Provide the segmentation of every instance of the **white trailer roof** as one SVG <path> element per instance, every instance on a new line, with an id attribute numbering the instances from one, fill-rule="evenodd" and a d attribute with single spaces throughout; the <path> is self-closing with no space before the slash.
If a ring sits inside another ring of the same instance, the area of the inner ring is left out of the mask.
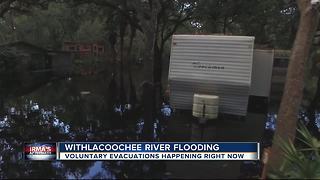
<path id="1" fill-rule="evenodd" d="M 174 35 L 172 39 L 169 73 L 170 101 L 173 106 L 178 109 L 192 109 L 193 94 L 196 93 L 217 95 L 220 97 L 219 112 L 237 115 L 246 115 L 248 99 L 251 81 L 252 61 L 253 53 L 254 37 L 238 36 L 224 36 L 202 35 Z"/>

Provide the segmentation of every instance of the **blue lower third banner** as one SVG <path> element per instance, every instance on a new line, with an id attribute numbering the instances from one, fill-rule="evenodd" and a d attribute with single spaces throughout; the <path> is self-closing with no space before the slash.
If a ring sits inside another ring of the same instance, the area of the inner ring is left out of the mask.
<path id="1" fill-rule="evenodd" d="M 240 143 L 236 142 L 205 142 L 207 143 L 193 142 L 178 143 L 172 142 L 157 142 L 159 143 L 151 142 L 145 142 L 141 143 L 137 142 L 61 142 L 57 144 L 57 160 L 260 160 L 260 148 L 259 143 L 253 142 Z"/>

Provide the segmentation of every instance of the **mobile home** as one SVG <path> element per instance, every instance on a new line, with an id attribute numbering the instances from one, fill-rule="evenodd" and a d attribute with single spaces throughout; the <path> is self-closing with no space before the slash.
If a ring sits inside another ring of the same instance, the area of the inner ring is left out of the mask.
<path id="1" fill-rule="evenodd" d="M 174 35 L 172 39 L 169 73 L 170 101 L 174 108 L 192 110 L 193 98 L 194 94 L 206 94 L 219 96 L 219 113 L 232 114 L 232 115 L 245 116 L 247 112 L 248 99 L 250 93 L 254 46 L 254 37 L 242 36 L 225 36 L 203 35 Z"/>

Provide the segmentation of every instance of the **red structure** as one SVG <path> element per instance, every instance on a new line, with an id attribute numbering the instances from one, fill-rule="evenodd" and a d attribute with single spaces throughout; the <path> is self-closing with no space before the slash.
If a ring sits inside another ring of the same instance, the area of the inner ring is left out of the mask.
<path id="1" fill-rule="evenodd" d="M 75 42 L 64 42 L 63 46 L 63 50 L 65 51 L 74 53 L 79 55 L 79 57 L 96 56 L 103 56 L 105 52 L 105 47 L 103 43 L 93 43 Z"/>

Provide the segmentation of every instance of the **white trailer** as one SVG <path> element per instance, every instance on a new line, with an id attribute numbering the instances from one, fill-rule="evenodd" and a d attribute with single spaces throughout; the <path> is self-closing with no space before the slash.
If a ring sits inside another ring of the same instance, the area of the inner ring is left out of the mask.
<path id="1" fill-rule="evenodd" d="M 274 50 L 272 49 L 268 50 L 254 49 L 253 58 L 252 78 L 251 79 L 250 96 L 249 100 L 248 111 L 252 112 L 265 113 L 268 111 L 268 106 L 270 99 L 271 88 L 271 84 L 273 68 Z"/>
<path id="2" fill-rule="evenodd" d="M 250 91 L 250 95 L 254 96 L 263 97 L 269 97 L 271 88 L 271 82 L 273 65 L 274 51 L 275 50 L 267 50 L 255 49 L 254 51 L 253 58 L 252 79 L 251 87 Z"/>
<path id="3" fill-rule="evenodd" d="M 248 99 L 250 90 L 253 58 L 254 37 L 242 36 L 225 36 L 203 35 L 174 35 L 172 39 L 169 73 L 170 102 L 174 108 L 179 109 L 191 110 L 193 103 L 193 95 L 196 93 L 203 94 L 207 94 L 219 96 L 219 112 L 222 113 L 243 116 L 245 116 L 247 112 Z"/>

